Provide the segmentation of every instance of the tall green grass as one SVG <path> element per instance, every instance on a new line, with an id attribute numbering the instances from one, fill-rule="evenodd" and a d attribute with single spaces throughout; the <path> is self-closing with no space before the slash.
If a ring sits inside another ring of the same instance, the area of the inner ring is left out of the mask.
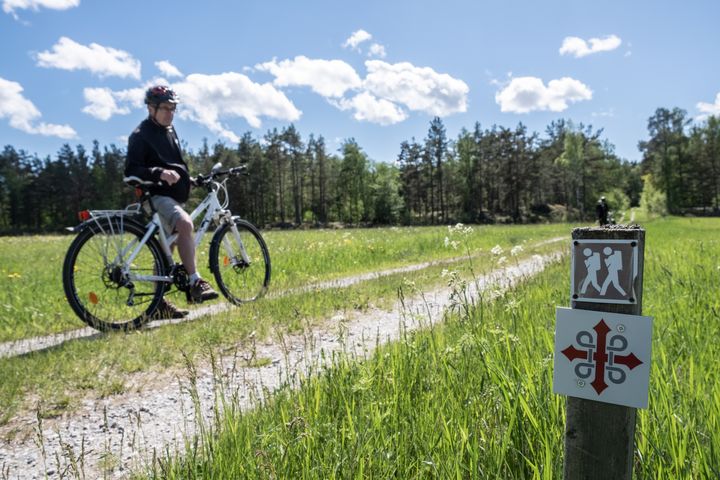
<path id="1" fill-rule="evenodd" d="M 648 233 L 645 270 L 646 277 L 643 312 L 654 316 L 653 358 L 649 409 L 641 412 L 638 419 L 636 471 L 640 478 L 720 478 L 720 344 L 717 340 L 720 336 L 720 222 L 716 219 L 683 219 L 669 218 L 654 221 Z"/>
<path id="2" fill-rule="evenodd" d="M 562 476 L 564 398 L 552 394 L 552 361 L 555 306 L 568 304 L 569 266 L 567 260 L 495 300 L 467 306 L 466 313 L 450 316 L 445 324 L 405 335 L 402 341 L 379 347 L 367 361 L 355 362 L 343 355 L 334 356 L 332 364 L 311 374 L 298 391 L 286 387 L 251 411 L 241 412 L 228 400 L 225 415 L 205 428 L 199 442 L 181 458 L 170 456 L 155 462 L 149 475 L 153 478 L 471 478 L 552 479 Z M 720 332 L 720 220 L 666 219 L 647 224 L 647 236 L 643 314 L 654 316 L 653 351 L 649 409 L 639 411 L 636 434 L 635 477 L 645 479 L 720 478 L 720 417 L 719 346 L 715 340 Z"/>

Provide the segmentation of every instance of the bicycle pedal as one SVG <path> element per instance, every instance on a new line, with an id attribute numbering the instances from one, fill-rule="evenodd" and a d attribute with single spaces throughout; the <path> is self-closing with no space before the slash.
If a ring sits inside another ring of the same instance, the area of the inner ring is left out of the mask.
<path id="1" fill-rule="evenodd" d="M 191 294 L 190 289 L 186 290 L 185 289 L 186 300 L 188 304 L 196 304 L 203 303 L 203 301 L 202 296 L 195 297 Z"/>

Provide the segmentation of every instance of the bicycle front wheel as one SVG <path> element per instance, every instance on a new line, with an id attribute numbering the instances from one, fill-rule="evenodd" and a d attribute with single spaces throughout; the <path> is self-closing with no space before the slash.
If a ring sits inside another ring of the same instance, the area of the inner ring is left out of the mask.
<path id="1" fill-rule="evenodd" d="M 148 320 L 161 301 L 165 287 L 165 283 L 137 280 L 138 276 L 160 275 L 167 270 L 160 247 L 154 237 L 145 243 L 129 265 L 128 258 L 139 243 L 145 232 L 141 226 L 119 219 L 108 219 L 89 226 L 79 233 L 67 252 L 63 268 L 63 283 L 66 296 L 74 312 L 88 325 L 99 330 L 131 330 L 139 327 Z"/>
<path id="2" fill-rule="evenodd" d="M 268 250 L 264 240 L 256 227 L 244 220 L 235 218 L 232 223 L 225 223 L 215 233 L 210 248 L 210 268 L 220 289 L 227 299 L 236 305 L 258 299 L 266 292 L 270 282 L 271 266 Z"/>

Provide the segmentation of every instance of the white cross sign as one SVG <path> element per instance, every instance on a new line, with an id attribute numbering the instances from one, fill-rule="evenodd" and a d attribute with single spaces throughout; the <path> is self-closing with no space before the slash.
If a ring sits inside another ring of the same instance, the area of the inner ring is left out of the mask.
<path id="1" fill-rule="evenodd" d="M 638 245 L 636 240 L 597 240 L 585 239 L 573 241 L 571 260 L 571 300 L 578 302 L 585 302 L 627 304 L 636 304 L 637 300 L 634 286 L 638 270 Z"/>
<path id="2" fill-rule="evenodd" d="M 652 317 L 556 307 L 556 318 L 553 383 L 553 393 L 637 408 L 647 408 L 651 354 Z"/>

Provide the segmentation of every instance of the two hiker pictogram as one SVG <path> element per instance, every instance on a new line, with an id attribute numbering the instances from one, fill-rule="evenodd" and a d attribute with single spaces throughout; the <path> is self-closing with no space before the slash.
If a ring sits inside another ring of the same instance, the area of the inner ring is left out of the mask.
<path id="1" fill-rule="evenodd" d="M 634 284 L 637 274 L 637 243 L 630 240 L 575 240 L 572 247 L 571 297 L 573 301 L 604 303 L 612 303 L 631 304 L 636 302 Z"/>
<path id="2" fill-rule="evenodd" d="M 600 253 L 588 247 L 584 248 L 583 253 L 586 258 L 584 262 L 587 269 L 587 273 L 580 289 L 580 294 L 585 294 L 587 290 L 588 286 L 592 286 L 598 292 L 600 296 L 605 296 L 608 288 L 611 284 L 623 297 L 627 295 L 625 291 L 621 286 L 618 276 L 618 272 L 622 270 L 623 266 L 622 259 L 622 252 L 619 250 L 614 250 L 608 246 L 601 251 L 605 255 L 604 262 L 607 272 L 605 279 L 601 287 L 598 280 L 598 273 L 601 269 L 601 260 Z"/>

